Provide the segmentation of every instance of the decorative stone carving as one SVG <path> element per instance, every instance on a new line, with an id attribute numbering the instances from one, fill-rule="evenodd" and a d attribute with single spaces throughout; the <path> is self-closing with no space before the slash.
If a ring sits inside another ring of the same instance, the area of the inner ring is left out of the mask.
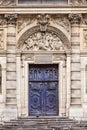
<path id="1" fill-rule="evenodd" d="M 61 60 L 65 60 L 67 58 L 65 57 L 67 56 L 63 55 L 54 54 L 53 56 L 53 60 L 56 61 Z"/>
<path id="2" fill-rule="evenodd" d="M 2 28 L 0 31 L 0 49 L 3 49 L 4 47 L 4 33 Z"/>
<path id="3" fill-rule="evenodd" d="M 63 50 L 64 46 L 62 42 L 58 36 L 54 33 L 45 32 L 47 33 L 37 32 L 39 33 L 35 33 L 30 36 L 29 37 L 24 43 L 23 49 L 26 50 L 34 50 L 32 51 L 45 50 L 49 51 L 52 50 Z"/>
<path id="4" fill-rule="evenodd" d="M 68 19 L 69 17 L 69 21 L 72 23 L 70 24 L 80 24 L 82 18 L 82 14 L 69 14 Z"/>
<path id="5" fill-rule="evenodd" d="M 0 0 L 0 6 L 12 6 L 16 5 L 16 0 Z"/>
<path id="6" fill-rule="evenodd" d="M 81 23 L 84 25 L 87 25 L 87 14 L 86 14 L 82 16 L 84 17 L 83 18 Z"/>
<path id="7" fill-rule="evenodd" d="M 22 61 L 26 60 L 30 61 L 34 61 L 34 55 L 32 54 L 23 54 L 22 57 Z"/>
<path id="8" fill-rule="evenodd" d="M 3 16 L 1 14 L 0 17 L 0 25 L 1 27 L 7 24 L 7 23 Z"/>
<path id="9" fill-rule="evenodd" d="M 87 0 L 70 0 L 70 4 L 74 6 L 78 6 L 76 5 L 80 6 L 78 5 L 84 5 L 86 1 Z"/>
<path id="10" fill-rule="evenodd" d="M 47 26 L 49 23 L 49 16 L 44 14 L 40 15 L 38 15 L 37 19 L 38 23 L 40 26 L 40 30 L 41 32 L 45 32 L 47 28 Z"/>
<path id="11" fill-rule="evenodd" d="M 68 18 L 66 16 L 62 17 L 60 15 L 56 15 L 51 17 L 51 21 L 53 21 L 53 23 L 61 26 L 66 30 L 67 30 L 68 33 L 70 30 L 70 26 Z"/>
<path id="12" fill-rule="evenodd" d="M 34 22 L 36 17 L 35 15 L 24 15 L 26 16 L 22 15 L 20 16 L 19 17 L 19 18 L 17 22 L 18 29 L 18 33 L 27 26 Z"/>
<path id="13" fill-rule="evenodd" d="M 7 24 L 16 24 L 17 16 L 17 14 L 5 14 L 5 19 L 7 20 Z"/>
<path id="14" fill-rule="evenodd" d="M 87 47 L 87 30 L 84 30 L 83 33 L 84 45 L 84 47 Z"/>

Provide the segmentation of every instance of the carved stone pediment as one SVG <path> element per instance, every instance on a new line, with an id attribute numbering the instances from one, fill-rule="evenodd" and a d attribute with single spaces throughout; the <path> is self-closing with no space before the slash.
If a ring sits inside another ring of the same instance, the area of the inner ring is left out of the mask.
<path id="1" fill-rule="evenodd" d="M 37 50 L 44 51 L 48 51 L 63 50 L 70 50 L 71 46 L 70 42 L 67 36 L 60 30 L 59 29 L 48 25 L 47 28 L 47 30 L 45 32 L 40 30 L 40 27 L 38 26 L 33 26 L 35 27 L 28 29 L 25 33 L 24 32 L 18 40 L 17 49 L 20 50 L 18 49 L 25 51 L 27 50 L 32 51 L 39 51 Z"/>
<path id="2" fill-rule="evenodd" d="M 46 32 L 44 33 L 38 32 L 36 33 L 35 33 L 29 36 L 25 41 L 22 47 L 23 50 L 27 50 L 34 51 L 43 50 L 47 51 L 54 50 L 63 50 L 64 49 L 64 45 L 61 40 L 55 33 L 51 32 Z"/>

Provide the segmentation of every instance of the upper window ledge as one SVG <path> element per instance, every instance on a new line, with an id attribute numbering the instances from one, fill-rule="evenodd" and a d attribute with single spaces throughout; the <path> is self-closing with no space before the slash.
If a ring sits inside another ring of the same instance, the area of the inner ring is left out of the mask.
<path id="1" fill-rule="evenodd" d="M 0 7 L 4 7 L 3 6 L 7 7 L 14 6 L 19 6 L 17 7 L 22 6 L 74 6 L 72 7 L 77 6 L 87 6 L 87 0 L 0 0 Z"/>
<path id="2" fill-rule="evenodd" d="M 68 4 L 68 0 L 18 0 L 17 3 L 20 4 L 31 4 L 29 5 L 33 4 L 31 5 L 35 4 L 38 5 L 39 4 L 43 5 L 44 4 L 49 4 L 47 5 L 51 4 L 55 5 L 54 4 L 62 5 L 63 4 Z"/>

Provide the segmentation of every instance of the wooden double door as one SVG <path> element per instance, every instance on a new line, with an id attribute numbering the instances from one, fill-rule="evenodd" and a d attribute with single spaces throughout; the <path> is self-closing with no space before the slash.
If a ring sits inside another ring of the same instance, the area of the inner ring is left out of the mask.
<path id="1" fill-rule="evenodd" d="M 34 64 L 30 64 L 29 67 L 29 101 L 28 105 L 29 113 L 30 116 L 54 116 L 58 115 L 58 65 L 56 64 L 47 65 L 43 64 L 45 65 Z"/>

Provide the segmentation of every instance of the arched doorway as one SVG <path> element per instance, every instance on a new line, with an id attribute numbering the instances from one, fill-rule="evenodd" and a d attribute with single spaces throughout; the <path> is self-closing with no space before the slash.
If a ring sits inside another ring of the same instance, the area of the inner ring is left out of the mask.
<path id="1" fill-rule="evenodd" d="M 62 115 L 64 112 L 65 114 L 67 95 L 66 95 L 66 99 L 63 94 L 65 93 L 65 95 L 67 93 L 66 84 L 64 84 L 66 79 L 64 78 L 66 74 L 66 69 L 67 53 L 67 49 L 69 52 L 70 46 L 69 41 L 67 37 L 59 30 L 58 29 L 51 26 L 48 26 L 45 32 L 41 32 L 39 26 L 35 26 L 34 28 L 31 28 L 22 35 L 21 36 L 18 41 L 18 47 L 17 45 L 19 55 L 21 68 L 20 71 L 22 80 L 21 81 L 20 86 L 20 90 L 22 87 L 20 99 L 20 104 L 22 104 L 21 108 L 22 114 L 24 114 L 28 116 L 53 116 Z M 65 98 L 64 102 L 63 98 Z M 64 110 L 62 109 L 64 106 Z"/>

